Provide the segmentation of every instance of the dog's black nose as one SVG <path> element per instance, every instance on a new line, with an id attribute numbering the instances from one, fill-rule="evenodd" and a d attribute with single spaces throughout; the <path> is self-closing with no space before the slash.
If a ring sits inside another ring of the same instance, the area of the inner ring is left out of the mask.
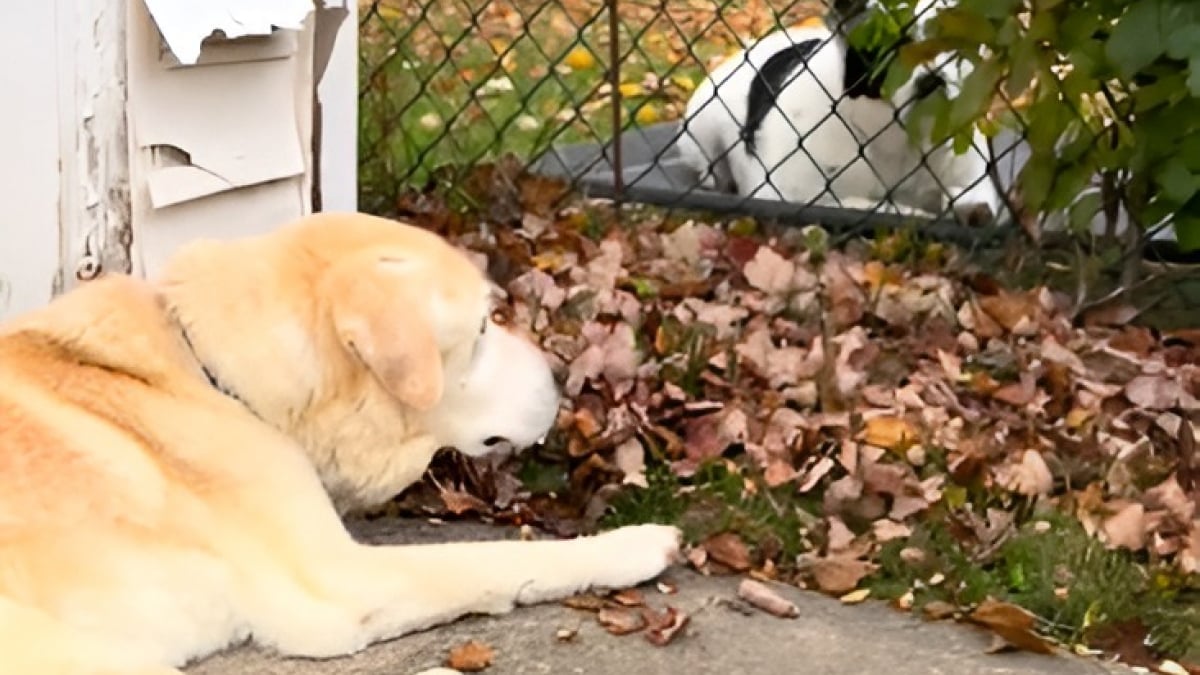
<path id="1" fill-rule="evenodd" d="M 507 441 L 507 439 L 499 436 L 491 436 L 483 441 L 484 446 L 491 447 L 501 443 Z"/>
<path id="2" fill-rule="evenodd" d="M 922 99 L 930 95 L 939 89 L 946 86 L 946 81 L 937 72 L 925 72 L 918 76 L 915 82 L 916 98 Z"/>

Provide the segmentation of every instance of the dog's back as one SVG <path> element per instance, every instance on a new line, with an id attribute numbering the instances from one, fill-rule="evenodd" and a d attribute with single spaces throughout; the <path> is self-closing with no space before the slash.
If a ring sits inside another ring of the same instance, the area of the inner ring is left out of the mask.
<path id="1" fill-rule="evenodd" d="M 212 474 L 211 465 L 187 457 L 187 435 L 196 433 L 193 419 L 207 408 L 224 404 L 204 384 L 154 291 L 145 282 L 119 277 L 93 282 L 0 330 L 0 642 L 6 667 L 21 663 L 20 650 L 28 650 L 40 674 L 56 650 L 72 655 L 61 672 L 78 673 L 71 664 L 91 658 L 94 671 L 134 672 L 138 663 L 181 661 L 195 653 L 171 653 L 162 646 L 206 641 L 215 649 L 239 636 L 231 608 L 219 606 L 229 580 L 218 560 L 203 553 L 206 543 L 199 530 L 209 517 L 199 495 L 222 477 Z M 115 599 L 103 605 L 121 607 L 121 616 L 87 614 L 103 596 Z M 217 627 L 204 639 L 194 633 L 200 627 Z M 66 644 L 38 645 L 37 637 L 53 642 L 67 640 Z"/>

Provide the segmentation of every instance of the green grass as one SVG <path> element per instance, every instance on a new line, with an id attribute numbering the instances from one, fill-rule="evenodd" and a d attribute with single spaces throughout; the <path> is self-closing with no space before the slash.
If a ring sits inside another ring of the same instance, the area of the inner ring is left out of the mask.
<path id="1" fill-rule="evenodd" d="M 934 600 L 966 605 L 979 602 L 989 596 L 1022 606 L 1038 617 L 1040 631 L 1069 644 L 1087 643 L 1100 628 L 1139 618 L 1149 631 L 1150 645 L 1162 654 L 1195 656 L 1200 639 L 1200 588 L 1194 579 L 1189 584 L 1177 574 L 1146 564 L 1144 560 L 1126 551 L 1109 550 L 1087 533 L 1073 517 L 1055 512 L 1041 512 L 1020 527 L 1017 533 L 986 560 L 980 561 L 967 552 L 942 524 L 932 520 L 906 540 L 887 543 L 880 555 L 881 569 L 869 584 L 875 596 L 895 599 L 913 587 L 916 608 Z M 899 551 L 912 546 L 926 553 L 923 564 L 914 565 L 902 559 Z M 936 586 L 920 583 L 939 571 L 946 579 Z"/>
<path id="2" fill-rule="evenodd" d="M 796 494 L 793 487 L 768 488 L 749 473 L 731 470 L 724 462 L 712 462 L 701 466 L 693 477 L 685 480 L 676 477 L 663 465 L 652 466 L 647 472 L 648 488 L 625 490 L 613 501 L 610 510 L 600 524 L 605 528 L 650 522 L 674 524 L 680 527 L 687 541 L 695 543 L 722 532 L 737 532 L 754 551 L 768 552 L 782 560 L 795 560 L 796 556 L 812 548 L 811 529 L 816 523 L 820 505 L 818 499 Z M 747 480 L 754 485 L 753 494 L 746 494 Z"/>
<path id="3" fill-rule="evenodd" d="M 1177 574 L 1150 564 L 1141 556 L 1107 549 L 1071 516 L 1055 512 L 1030 512 L 1012 538 L 985 557 L 961 544 L 945 525 L 945 505 L 939 505 L 940 513 L 931 515 L 906 538 L 886 543 L 878 555 L 879 570 L 862 583 L 878 599 L 896 599 L 912 590 L 915 611 L 933 600 L 968 607 L 990 597 L 1015 603 L 1036 615 L 1040 632 L 1068 644 L 1088 644 L 1106 628 L 1137 619 L 1148 629 L 1149 645 L 1161 654 L 1194 659 L 1200 656 L 1200 579 L 1185 580 Z M 819 496 L 797 494 L 793 485 L 768 490 L 750 473 L 731 469 L 726 461 L 706 464 L 690 480 L 676 477 L 660 463 L 647 472 L 648 488 L 623 490 L 614 500 L 600 526 L 606 528 L 649 522 L 678 524 L 689 543 L 696 544 L 716 533 L 736 531 L 760 557 L 767 551 L 781 570 L 788 571 L 798 555 L 821 545 L 818 529 Z M 907 562 L 899 553 L 909 547 L 923 552 L 921 563 Z M 932 586 L 927 580 L 939 572 L 946 579 Z M 747 482 L 755 486 L 747 495 Z"/>

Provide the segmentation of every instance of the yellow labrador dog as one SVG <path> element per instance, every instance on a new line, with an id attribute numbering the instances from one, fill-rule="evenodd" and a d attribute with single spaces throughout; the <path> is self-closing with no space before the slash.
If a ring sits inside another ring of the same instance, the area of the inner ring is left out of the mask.
<path id="1" fill-rule="evenodd" d="M 504 613 L 519 604 L 556 599 L 589 587 L 622 587 L 655 577 L 677 556 L 678 532 L 667 526 L 636 526 L 573 540 L 485 542 L 390 547 L 358 545 L 344 528 L 338 512 L 386 500 L 420 477 L 436 449 L 447 446 L 482 455 L 500 438 L 524 447 L 545 434 L 555 417 L 559 398 L 547 361 L 533 345 L 490 320 L 493 286 L 465 255 L 426 230 L 364 215 L 324 213 L 258 238 L 188 245 L 154 283 L 121 276 L 94 281 L 0 328 L 0 673 L 16 675 L 178 674 L 176 667 L 248 638 L 286 655 L 322 658 L 350 654 L 374 642 L 453 620 L 467 613 Z"/>

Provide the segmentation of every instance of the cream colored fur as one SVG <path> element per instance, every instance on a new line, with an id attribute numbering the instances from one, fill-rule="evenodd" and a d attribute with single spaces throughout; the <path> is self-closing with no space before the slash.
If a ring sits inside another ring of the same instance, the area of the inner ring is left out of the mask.
<path id="1" fill-rule="evenodd" d="M 333 657 L 470 613 L 502 613 L 519 604 L 559 598 L 591 586 L 618 587 L 648 580 L 668 566 L 678 550 L 678 533 L 670 527 L 641 526 L 565 541 L 467 543 L 393 547 L 360 545 L 346 532 L 338 513 L 385 501 L 419 478 L 437 448 L 451 444 L 470 454 L 484 454 L 497 437 L 525 447 L 549 430 L 559 399 L 546 361 L 532 344 L 489 320 L 491 284 L 468 259 L 433 233 L 361 214 L 315 215 L 269 235 L 230 242 L 198 242 L 179 252 L 160 280 L 149 282 L 121 276 L 94 281 L 0 328 L 0 673 L 55 675 L 161 674 L 248 638 L 288 656 Z"/>

